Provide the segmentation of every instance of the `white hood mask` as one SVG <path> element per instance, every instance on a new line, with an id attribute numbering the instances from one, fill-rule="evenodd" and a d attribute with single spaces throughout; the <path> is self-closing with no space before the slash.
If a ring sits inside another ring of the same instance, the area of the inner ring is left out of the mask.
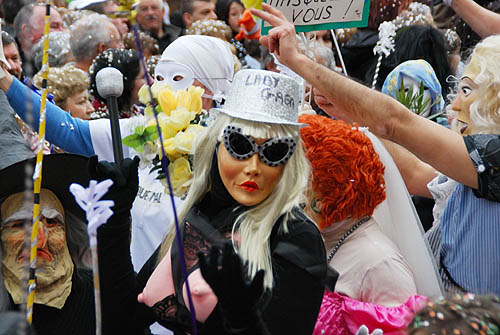
<path id="1" fill-rule="evenodd" d="M 165 49 L 155 70 L 155 81 L 165 81 L 171 85 L 174 89 L 184 89 L 191 85 L 195 79 L 199 81 L 212 92 L 211 98 L 219 103 L 224 98 L 228 91 L 234 74 L 234 57 L 227 43 L 217 38 L 199 35 L 189 35 L 180 37 L 173 42 Z"/>

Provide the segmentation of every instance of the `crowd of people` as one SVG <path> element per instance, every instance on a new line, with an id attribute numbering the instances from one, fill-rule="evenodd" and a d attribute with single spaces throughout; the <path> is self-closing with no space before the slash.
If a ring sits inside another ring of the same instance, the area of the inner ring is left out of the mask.
<path id="1" fill-rule="evenodd" d="M 258 1 L 238 0 L 0 0 L 1 35 L 0 66 L 0 334 L 256 334 L 309 334 L 320 335 L 379 334 L 500 335 L 500 41 L 500 5 L 483 0 L 370 0 L 368 27 L 299 33 L 280 10 Z M 73 182 L 87 187 L 92 179 L 99 182 L 110 179 L 113 183 L 102 199 L 112 200 L 112 214 L 97 231 L 97 255 L 87 232 L 88 216 L 69 191 Z M 114 104 L 102 89 L 103 69 L 111 67 L 121 73 L 121 83 L 107 82 L 124 89 Z M 36 261 L 28 267 L 34 202 L 39 204 Z M 389 25 L 394 37 L 382 58 L 377 53 Z M 32 310 L 27 294 L 28 270 L 36 278 Z M 273 28 L 260 37 L 259 27 L 264 20 Z M 33 178 L 41 177 L 40 193 L 33 193 Z M 34 157 L 43 152 L 42 173 Z M 122 142 L 123 159 L 117 154 L 116 141 Z M 119 133 L 111 125 L 116 114 Z"/>

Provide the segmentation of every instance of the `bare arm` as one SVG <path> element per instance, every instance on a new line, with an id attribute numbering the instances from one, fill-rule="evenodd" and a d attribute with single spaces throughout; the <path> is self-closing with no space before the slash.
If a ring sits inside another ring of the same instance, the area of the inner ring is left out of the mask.
<path id="1" fill-rule="evenodd" d="M 477 34 L 484 38 L 490 35 L 500 34 L 500 15 L 481 6 L 472 0 L 453 0 L 451 7 Z"/>
<path id="2" fill-rule="evenodd" d="M 334 72 L 316 63 L 300 53 L 298 49 L 293 25 L 287 21 L 281 12 L 263 3 L 263 7 L 267 12 L 252 10 L 252 13 L 260 17 L 275 27 L 270 31 L 268 36 L 261 37 L 261 43 L 278 56 L 279 60 L 300 75 L 314 87 L 323 92 L 326 98 L 334 103 L 341 115 L 336 116 L 342 119 L 353 120 L 362 126 L 366 126 L 378 136 L 392 141 L 399 144 L 442 173 L 472 188 L 477 188 L 477 174 L 461 136 L 435 123 L 414 114 L 396 100 L 384 94 L 368 88 L 348 78 Z"/>
<path id="3" fill-rule="evenodd" d="M 401 175 L 410 194 L 429 198 L 433 198 L 427 187 L 427 185 L 437 174 L 434 168 L 420 160 L 414 155 L 401 146 L 390 141 L 386 140 L 381 140 L 396 164 Z"/>

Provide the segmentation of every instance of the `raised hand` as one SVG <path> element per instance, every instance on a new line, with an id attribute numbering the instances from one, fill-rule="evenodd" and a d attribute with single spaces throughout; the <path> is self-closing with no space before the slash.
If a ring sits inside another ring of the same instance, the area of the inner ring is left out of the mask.
<path id="1" fill-rule="evenodd" d="M 268 49 L 270 53 L 273 53 L 277 56 L 279 61 L 293 70 L 295 65 L 304 57 L 299 50 L 294 25 L 290 22 L 287 19 L 282 12 L 269 5 L 263 3 L 262 5 L 265 12 L 257 9 L 251 9 L 251 13 L 272 25 L 274 27 L 269 31 L 267 36 L 262 36 L 259 41 L 262 45 Z"/>

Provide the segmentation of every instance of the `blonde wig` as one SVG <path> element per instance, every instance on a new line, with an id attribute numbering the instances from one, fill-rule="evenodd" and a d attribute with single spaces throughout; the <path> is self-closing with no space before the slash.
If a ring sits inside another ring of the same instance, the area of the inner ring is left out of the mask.
<path id="1" fill-rule="evenodd" d="M 473 133 L 492 134 L 500 134 L 500 62 L 498 62 L 498 56 L 500 53 L 500 35 L 495 35 L 486 38 L 475 46 L 465 71 L 473 71 L 475 78 L 471 78 L 478 86 L 477 99 L 470 105 L 469 115 L 472 125 L 471 130 Z"/>
<path id="2" fill-rule="evenodd" d="M 203 196 L 210 190 L 211 181 L 209 176 L 216 145 L 221 142 L 223 130 L 228 123 L 241 128 L 243 134 L 258 138 L 266 138 L 292 136 L 297 140 L 297 147 L 293 156 L 285 165 L 280 179 L 270 196 L 259 204 L 242 213 L 237 219 L 233 227 L 233 245 L 243 260 L 248 262 L 248 277 L 253 278 L 257 271 L 261 269 L 265 270 L 264 286 L 270 290 L 273 286 L 273 279 L 270 246 L 270 237 L 272 229 L 280 216 L 284 215 L 283 225 L 280 229 L 280 233 L 287 233 L 286 223 L 293 207 L 298 206 L 302 199 L 302 192 L 306 189 L 310 167 L 304 152 L 297 127 L 248 121 L 231 117 L 221 113 L 214 122 L 199 135 L 195 144 L 193 181 L 188 194 L 179 215 L 179 222 L 182 222 L 191 208 L 202 200 Z M 173 240 L 175 231 L 174 227 L 164 240 L 160 253 L 159 262 L 167 252 Z M 238 246 L 235 242 L 234 233 L 238 233 L 241 242 Z"/>

